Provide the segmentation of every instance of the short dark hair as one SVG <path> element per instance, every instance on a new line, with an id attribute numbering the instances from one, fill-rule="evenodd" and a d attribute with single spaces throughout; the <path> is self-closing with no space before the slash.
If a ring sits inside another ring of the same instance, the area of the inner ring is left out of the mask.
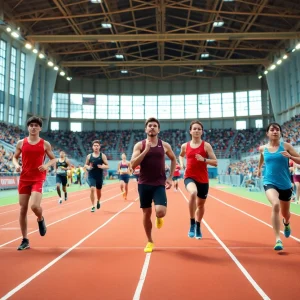
<path id="1" fill-rule="evenodd" d="M 101 145 L 99 140 L 95 140 L 92 142 L 92 146 L 97 143 L 98 145 L 99 143 L 99 147 Z"/>
<path id="2" fill-rule="evenodd" d="M 275 122 L 273 122 L 269 124 L 266 130 L 266 132 L 268 132 L 271 126 L 275 126 L 279 128 L 279 129 L 282 134 L 282 130 L 281 125 Z"/>
<path id="3" fill-rule="evenodd" d="M 159 120 L 153 117 L 151 117 L 147 119 L 145 123 L 145 129 L 147 127 L 148 123 L 153 122 L 157 123 L 158 125 L 159 130 L 160 128 L 160 122 L 158 121 Z"/>
<path id="4" fill-rule="evenodd" d="M 42 119 L 36 116 L 34 116 L 30 117 L 27 121 L 27 127 L 32 123 L 37 123 L 41 128 L 43 123 Z"/>
<path id="5" fill-rule="evenodd" d="M 189 130 L 191 130 L 193 125 L 196 124 L 200 125 L 203 131 L 203 125 L 200 121 L 196 120 L 193 120 L 190 124 Z"/>

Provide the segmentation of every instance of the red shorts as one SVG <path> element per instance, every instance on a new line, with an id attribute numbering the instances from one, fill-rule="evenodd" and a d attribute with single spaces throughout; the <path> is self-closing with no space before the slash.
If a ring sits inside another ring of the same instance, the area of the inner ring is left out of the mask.
<path id="1" fill-rule="evenodd" d="M 19 194 L 24 194 L 31 195 L 32 192 L 37 192 L 42 193 L 43 189 L 43 185 L 44 181 L 24 181 L 20 180 L 19 183 L 18 190 Z"/>

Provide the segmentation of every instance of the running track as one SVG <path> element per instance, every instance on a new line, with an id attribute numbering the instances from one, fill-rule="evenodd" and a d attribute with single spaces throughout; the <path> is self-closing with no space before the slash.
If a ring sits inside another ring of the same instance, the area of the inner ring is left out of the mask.
<path id="1" fill-rule="evenodd" d="M 106 185 L 103 189 L 101 209 L 94 213 L 90 213 L 90 204 L 88 190 L 69 194 L 69 200 L 58 206 L 56 197 L 45 199 L 43 203 L 44 214 L 48 229 L 45 237 L 39 237 L 35 216 L 29 216 L 28 223 L 31 249 L 20 252 L 15 250 L 20 242 L 20 233 L 18 227 L 18 205 L 0 206 L 0 264 L 1 268 L 0 291 L 0 299 L 126 299 L 158 300 L 197 299 L 299 299 L 300 291 L 299 271 L 300 261 L 300 216 L 292 215 L 292 236 L 288 239 L 283 238 L 285 249 L 280 252 L 273 251 L 274 239 L 270 224 L 270 207 L 211 187 L 206 207 L 205 221 L 202 228 L 204 238 L 198 241 L 187 237 L 189 223 L 188 208 L 186 199 L 187 195 L 181 182 L 179 192 L 168 191 L 168 211 L 163 229 L 153 228 L 153 234 L 156 247 L 154 253 L 146 255 L 143 251 L 146 241 L 142 225 L 142 218 L 134 182 L 130 182 L 129 200 L 124 201 L 120 193 L 118 184 Z"/>

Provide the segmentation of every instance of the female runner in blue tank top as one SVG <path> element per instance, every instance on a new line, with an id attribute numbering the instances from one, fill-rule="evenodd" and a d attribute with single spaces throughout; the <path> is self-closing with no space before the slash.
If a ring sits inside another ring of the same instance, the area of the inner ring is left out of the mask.
<path id="1" fill-rule="evenodd" d="M 290 202 L 293 190 L 290 178 L 289 167 L 289 159 L 290 159 L 296 162 L 300 162 L 300 156 L 290 144 L 285 142 L 280 141 L 282 134 L 281 126 L 277 123 L 270 123 L 267 128 L 266 133 L 269 140 L 268 144 L 260 146 L 259 150 L 260 152 L 260 158 L 258 168 L 258 176 L 261 176 L 261 169 L 264 162 L 265 164 L 265 173 L 263 179 L 263 183 L 266 194 L 267 197 L 272 206 L 272 225 L 275 233 L 276 243 L 273 250 L 283 250 L 283 245 L 280 236 L 280 216 L 279 214 L 280 210 L 283 217 L 284 233 L 285 237 L 289 237 L 291 233 L 290 223 L 289 225 L 290 217 Z"/>
<path id="2" fill-rule="evenodd" d="M 130 172 L 131 174 L 132 170 L 130 162 L 126 160 L 126 155 L 124 152 L 121 156 L 122 160 L 118 163 L 118 170 L 120 182 L 120 186 L 123 196 L 124 199 L 127 200 L 128 189 L 128 185 L 130 177 Z"/>

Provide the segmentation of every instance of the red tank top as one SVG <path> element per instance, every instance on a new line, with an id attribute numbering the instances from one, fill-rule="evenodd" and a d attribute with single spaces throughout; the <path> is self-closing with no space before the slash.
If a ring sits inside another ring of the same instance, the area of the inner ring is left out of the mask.
<path id="1" fill-rule="evenodd" d="M 180 175 L 180 169 L 181 169 L 179 164 L 176 164 L 175 170 L 173 174 L 174 177 L 179 177 Z"/>
<path id="2" fill-rule="evenodd" d="M 151 147 L 150 149 L 142 161 L 140 165 L 140 169 L 139 184 L 144 184 L 156 186 L 165 185 L 166 178 L 165 171 L 165 153 L 162 141 L 159 139 L 156 147 Z M 142 151 L 144 151 L 146 142 L 144 139 L 142 142 Z"/>
<path id="3" fill-rule="evenodd" d="M 22 150 L 22 171 L 20 176 L 20 180 L 25 181 L 41 181 L 45 180 L 46 176 L 46 171 L 42 172 L 41 173 L 38 169 L 39 166 L 43 165 L 45 157 L 44 142 L 44 141 L 41 137 L 40 140 L 37 144 L 33 145 L 29 144 L 27 138 L 24 138 L 22 147 L 21 152 Z"/>
<path id="4" fill-rule="evenodd" d="M 204 158 L 208 158 L 208 156 L 204 148 L 205 142 L 206 141 L 202 141 L 202 142 L 198 148 L 191 148 L 190 143 L 190 142 L 187 143 L 186 148 L 186 156 L 187 164 L 184 178 L 191 178 L 200 183 L 207 183 L 209 182 L 207 166 L 206 162 L 198 161 L 194 155 L 199 154 Z"/>

